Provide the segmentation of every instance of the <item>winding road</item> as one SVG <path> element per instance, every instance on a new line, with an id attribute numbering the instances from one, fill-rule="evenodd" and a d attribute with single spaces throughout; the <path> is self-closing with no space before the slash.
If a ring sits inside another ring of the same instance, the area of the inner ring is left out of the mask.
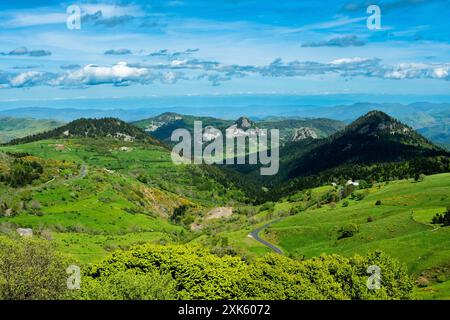
<path id="1" fill-rule="evenodd" d="M 266 246 L 273 250 L 275 252 L 279 254 L 284 254 L 282 250 L 276 246 L 261 238 L 260 239 L 259 233 L 263 230 L 281 220 L 283 219 L 281 218 L 277 219 L 264 225 L 250 232 L 248 236 L 252 238 Z"/>
<path id="2" fill-rule="evenodd" d="M 83 163 L 78 174 L 67 179 L 68 180 L 59 181 L 54 177 L 50 180 L 40 185 L 34 186 L 26 186 L 20 189 L 22 190 L 26 190 L 30 191 L 41 190 L 43 187 L 48 185 L 56 181 L 57 182 L 62 183 L 66 183 L 69 181 L 77 180 L 82 179 L 87 176 L 88 172 L 88 166 L 84 163 Z"/>

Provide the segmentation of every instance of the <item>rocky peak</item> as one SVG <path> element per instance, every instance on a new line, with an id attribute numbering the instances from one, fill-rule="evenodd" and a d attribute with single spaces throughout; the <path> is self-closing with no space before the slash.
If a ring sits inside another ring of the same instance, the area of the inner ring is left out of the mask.
<path id="1" fill-rule="evenodd" d="M 293 141 L 298 141 L 303 140 L 308 138 L 317 139 L 318 137 L 317 133 L 311 128 L 309 127 L 302 127 L 297 129 L 296 129 L 293 135 L 292 140 Z"/>
<path id="2" fill-rule="evenodd" d="M 235 121 L 235 123 L 237 126 L 237 128 L 245 130 L 251 128 L 253 124 L 252 123 L 249 118 L 245 117 L 241 117 Z"/>

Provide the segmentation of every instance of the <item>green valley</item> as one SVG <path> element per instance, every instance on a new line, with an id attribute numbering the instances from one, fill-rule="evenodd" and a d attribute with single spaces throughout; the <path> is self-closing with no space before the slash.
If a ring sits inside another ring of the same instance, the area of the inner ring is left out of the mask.
<path id="1" fill-rule="evenodd" d="M 448 153 L 383 113 L 372 112 L 340 131 L 328 130 L 324 137 L 306 137 L 286 143 L 280 151 L 280 175 L 274 179 L 260 178 L 250 166 L 179 165 L 172 163 L 170 147 L 135 126 L 114 118 L 77 120 L 56 129 L 14 140 L 0 147 L 0 246 L 46 246 L 82 267 L 87 284 L 73 299 L 123 298 L 118 286 L 144 285 L 148 281 L 157 287 L 155 274 L 161 274 L 178 289 L 169 290 L 166 297 L 191 299 L 256 298 L 279 299 L 383 299 L 448 298 L 450 228 L 432 222 L 436 215 L 444 215 L 450 204 L 450 164 Z M 387 266 L 383 290 L 372 292 L 363 285 L 368 263 Z M 358 280 L 350 285 L 333 271 L 337 263 L 341 271 Z M 322 272 L 330 283 L 318 285 L 315 272 Z M 292 291 L 281 289 L 291 283 L 299 280 L 303 285 Z M 243 130 L 252 123 L 241 117 L 235 124 Z M 277 281 L 262 277 L 265 271 L 281 275 Z M 200 279 L 190 282 L 194 260 Z M 384 148 L 396 152 L 377 155 L 369 150 Z M 209 263 L 214 267 L 213 276 L 207 275 Z M 297 123 L 285 122 L 285 128 L 297 127 Z M 119 284 L 117 279 L 128 279 L 129 284 Z M 393 278 L 392 269 L 402 276 Z M 237 282 L 239 271 L 244 279 Z M 101 290 L 110 286 L 109 293 Z M 324 161 L 334 154 L 332 161 Z"/>

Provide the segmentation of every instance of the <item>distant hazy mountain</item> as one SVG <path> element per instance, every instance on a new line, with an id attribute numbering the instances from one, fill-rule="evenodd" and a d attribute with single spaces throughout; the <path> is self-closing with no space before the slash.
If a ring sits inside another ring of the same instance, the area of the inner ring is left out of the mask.
<path id="1" fill-rule="evenodd" d="M 13 139 L 19 138 L 53 129 L 62 125 L 63 125 L 63 122 L 53 120 L 43 119 L 22 118 L 4 117 L 0 119 L 0 143 L 8 142 Z"/>
<path id="2" fill-rule="evenodd" d="M 38 119 L 52 119 L 67 122 L 82 118 L 103 118 L 110 117 L 119 118 L 125 121 L 129 121 L 136 120 L 155 115 L 161 112 L 160 110 L 134 109 L 130 110 L 118 109 L 87 109 L 65 108 L 54 108 L 30 107 L 28 108 L 23 108 L 0 111 L 0 116 L 19 117 L 28 117 Z"/>

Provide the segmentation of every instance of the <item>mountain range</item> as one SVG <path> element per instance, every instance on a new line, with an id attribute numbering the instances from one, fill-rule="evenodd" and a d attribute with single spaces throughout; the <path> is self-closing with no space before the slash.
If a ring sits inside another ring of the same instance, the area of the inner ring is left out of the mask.
<path id="1" fill-rule="evenodd" d="M 176 129 L 186 129 L 192 132 L 194 125 L 194 121 L 201 121 L 204 127 L 213 127 L 220 130 L 224 135 L 226 129 L 230 129 L 233 134 L 237 135 L 249 129 L 279 129 L 281 143 L 299 140 L 310 137 L 319 138 L 325 137 L 344 128 L 345 124 L 341 121 L 337 121 L 324 118 L 314 119 L 278 119 L 258 121 L 254 121 L 247 117 L 241 117 L 236 120 L 226 120 L 210 117 L 200 117 L 189 115 L 183 115 L 175 113 L 164 113 L 158 116 L 134 122 L 133 124 L 143 129 L 156 138 L 166 143 L 171 144 L 170 137 L 172 132 Z"/>
<path id="2" fill-rule="evenodd" d="M 332 119 L 349 123 L 372 110 L 380 110 L 398 119 L 424 135 L 436 143 L 450 148 L 450 103 L 438 103 L 418 102 L 409 104 L 389 103 L 370 103 L 362 102 L 349 105 L 339 105 L 331 107 L 325 106 L 277 106 L 260 108 L 256 106 L 250 106 L 244 109 L 249 118 L 255 121 L 270 122 L 284 120 L 299 120 L 307 118 L 323 118 Z M 170 114 L 192 114 L 202 119 L 206 113 L 215 118 L 224 118 L 231 122 L 230 117 L 235 119 L 242 114 L 242 107 L 222 107 L 220 114 L 214 106 L 198 108 L 173 106 L 164 108 L 160 107 L 125 109 L 101 109 L 51 108 L 33 107 L 4 110 L 0 111 L 0 117 L 25 117 L 39 119 L 54 119 L 60 121 L 71 121 L 82 117 L 89 118 L 115 117 L 123 120 L 141 123 L 139 119 L 146 119 L 157 121 L 158 115 L 170 109 Z"/>

